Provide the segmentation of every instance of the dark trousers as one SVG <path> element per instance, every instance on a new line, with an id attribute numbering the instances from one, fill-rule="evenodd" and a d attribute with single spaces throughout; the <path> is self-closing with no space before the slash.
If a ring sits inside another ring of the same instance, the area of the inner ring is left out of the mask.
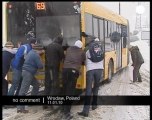
<path id="1" fill-rule="evenodd" d="M 7 74 L 9 69 L 8 69 L 7 65 L 6 67 L 3 67 L 3 75 L 2 88 L 2 95 L 7 95 L 8 91 L 8 82 L 5 78 L 6 74 Z"/>
<path id="2" fill-rule="evenodd" d="M 134 66 L 133 73 L 133 80 L 134 82 L 138 80 L 139 81 L 141 81 L 141 76 L 139 70 L 141 66 L 141 64 L 139 65 Z"/>
<path id="3" fill-rule="evenodd" d="M 64 68 L 62 73 L 63 81 L 63 93 L 66 93 L 63 95 L 70 95 L 68 96 L 72 95 L 75 95 L 75 89 L 77 80 L 79 76 L 79 72 L 77 70 L 69 68 Z M 68 102 L 70 103 L 66 103 L 69 105 L 65 105 L 63 109 L 64 109 L 64 112 L 65 114 L 70 113 L 72 102 Z"/>
<path id="4" fill-rule="evenodd" d="M 2 88 L 2 95 L 7 95 L 8 93 L 8 82 L 5 78 L 5 77 L 7 74 L 9 70 L 9 67 L 5 67 L 7 68 L 3 67 L 3 75 Z M 20 93 L 19 92 L 21 85 L 21 81 L 20 83 L 15 94 L 16 96 Z M 21 79 L 22 79 L 22 78 L 21 77 Z"/>
<path id="5" fill-rule="evenodd" d="M 93 70 L 87 71 L 86 76 L 86 94 L 85 92 L 86 97 L 85 98 L 83 112 L 84 112 L 88 114 L 89 112 L 90 105 L 91 101 L 91 96 L 93 95 L 92 105 L 96 106 L 97 104 L 97 98 L 99 86 L 99 83 L 102 78 L 102 74 L 103 70 L 101 69 L 97 69 Z M 93 87 L 92 89 L 92 85 L 93 83 Z"/>
<path id="6" fill-rule="evenodd" d="M 2 86 L 2 95 L 7 95 L 8 91 L 8 81 L 4 78 L 3 77 Z"/>
<path id="7" fill-rule="evenodd" d="M 59 68 L 57 67 L 48 67 L 50 68 L 46 68 L 46 72 L 45 85 L 45 95 L 58 95 L 59 93 L 60 88 L 59 75 Z"/>
<path id="8" fill-rule="evenodd" d="M 18 96 L 19 95 L 20 87 L 21 89 L 22 79 L 24 78 L 21 77 L 19 85 L 15 93 L 15 96 Z"/>
<path id="9" fill-rule="evenodd" d="M 39 88 L 39 82 L 35 79 L 34 75 L 29 72 L 25 70 L 23 70 L 22 73 L 23 78 L 21 86 L 19 93 L 19 96 L 25 96 L 27 93 L 30 87 L 31 84 L 33 87 L 31 94 L 32 95 L 36 96 L 37 94 L 38 96 Z M 18 109 L 24 110 L 25 108 L 25 106 L 21 105 L 23 106 L 17 106 L 17 110 Z"/>
<path id="10" fill-rule="evenodd" d="M 22 78 L 21 80 L 22 76 L 22 70 L 13 69 L 12 83 L 12 85 L 9 90 L 8 93 L 9 96 L 14 96 L 15 94 L 15 92 L 18 88 L 21 83 Z"/>
<path id="11" fill-rule="evenodd" d="M 19 96 L 25 96 L 27 93 L 30 87 L 31 84 L 33 87 L 31 94 L 32 95 L 36 95 L 34 96 L 38 95 L 39 89 L 39 83 L 37 79 L 36 81 L 36 79 L 33 74 L 32 74 L 29 72 L 25 70 L 23 70 L 22 73 L 23 78 L 20 90 L 19 91 Z"/>

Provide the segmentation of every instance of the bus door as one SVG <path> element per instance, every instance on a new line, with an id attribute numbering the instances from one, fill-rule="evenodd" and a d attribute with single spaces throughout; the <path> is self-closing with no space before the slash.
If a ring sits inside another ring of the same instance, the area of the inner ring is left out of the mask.
<path id="1" fill-rule="evenodd" d="M 121 44 L 122 40 L 121 39 L 117 42 L 115 42 L 116 47 L 115 45 L 116 53 L 116 68 L 117 70 L 121 69 L 122 65 L 122 42 Z M 121 34 L 121 25 L 116 24 L 116 31 Z"/>
<path id="2" fill-rule="evenodd" d="M 121 30 L 122 44 L 122 66 L 123 68 L 127 66 L 129 63 L 129 53 L 127 48 L 129 45 L 129 41 L 128 36 L 129 38 L 128 33 L 127 29 L 128 30 L 127 26 L 123 25 L 121 26 Z"/>
<path id="3" fill-rule="evenodd" d="M 121 48 L 121 39 L 120 41 L 115 43 L 116 45 L 116 68 L 118 71 L 121 67 L 122 61 L 121 62 L 122 57 L 121 59 L 122 56 L 121 51 L 122 53 Z"/>

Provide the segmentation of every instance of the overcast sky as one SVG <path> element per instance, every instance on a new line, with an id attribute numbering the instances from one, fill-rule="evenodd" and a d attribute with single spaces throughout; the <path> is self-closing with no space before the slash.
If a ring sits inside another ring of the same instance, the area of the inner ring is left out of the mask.
<path id="1" fill-rule="evenodd" d="M 139 2 L 120 2 L 120 10 L 121 8 L 120 14 L 124 17 L 128 19 L 130 24 L 130 32 L 131 32 L 135 29 L 136 17 L 136 7 L 138 6 Z M 141 17 L 142 25 L 145 25 L 150 26 L 150 2 L 140 2 L 142 6 L 143 5 L 145 9 L 145 12 L 143 13 Z M 107 8 L 119 14 L 119 2 L 96 2 Z"/>

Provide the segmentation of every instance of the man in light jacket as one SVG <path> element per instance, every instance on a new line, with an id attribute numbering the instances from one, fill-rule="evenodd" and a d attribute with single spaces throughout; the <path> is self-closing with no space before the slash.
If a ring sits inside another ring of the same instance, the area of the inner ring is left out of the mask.
<path id="1" fill-rule="evenodd" d="M 88 117 L 90 107 L 91 99 L 92 93 L 93 95 L 92 106 L 92 110 L 95 110 L 97 107 L 97 99 L 99 87 L 99 83 L 102 78 L 103 70 L 104 69 L 103 64 L 103 60 L 98 62 L 93 62 L 89 59 L 90 57 L 89 46 L 87 51 L 86 49 L 86 72 L 87 70 L 86 75 L 86 91 L 85 95 L 86 97 L 84 102 L 84 106 L 82 112 L 78 112 L 78 115 L 85 116 L 83 117 Z M 92 42 L 99 42 L 99 39 L 97 38 L 95 39 L 94 39 L 91 41 L 90 42 L 88 45 L 92 44 Z M 93 83 L 93 87 L 92 89 L 92 85 Z"/>
<path id="2" fill-rule="evenodd" d="M 45 53 L 44 52 L 44 51 L 42 47 L 40 46 L 34 46 L 32 50 L 28 53 L 25 59 L 25 61 L 22 68 L 22 76 L 23 78 L 21 86 L 19 93 L 19 96 L 25 96 L 27 93 L 31 84 L 33 87 L 31 94 L 32 95 L 38 95 L 39 88 L 39 84 L 35 77 L 35 75 L 38 69 L 42 69 L 43 68 L 43 64 L 40 58 L 39 54 Z M 21 112 L 26 113 L 29 111 L 24 107 L 26 106 L 18 106 L 17 108 L 17 112 Z"/>

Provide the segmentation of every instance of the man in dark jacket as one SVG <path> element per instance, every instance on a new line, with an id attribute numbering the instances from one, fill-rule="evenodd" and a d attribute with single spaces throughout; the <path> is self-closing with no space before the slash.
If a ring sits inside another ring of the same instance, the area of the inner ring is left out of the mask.
<path id="1" fill-rule="evenodd" d="M 17 50 L 14 50 L 13 48 L 14 46 L 12 42 L 7 42 L 4 47 L 3 50 L 2 54 L 3 54 L 2 60 L 4 61 L 2 61 L 3 67 L 3 78 L 2 91 L 2 95 L 7 95 L 8 91 L 8 82 L 5 78 L 9 70 L 11 61 L 13 57 L 14 57 Z"/>
<path id="2" fill-rule="evenodd" d="M 13 74 L 12 81 L 12 85 L 9 90 L 8 95 L 14 95 L 15 93 L 15 92 L 19 86 L 20 82 L 21 82 L 22 68 L 24 62 L 24 58 L 27 54 L 32 48 L 33 44 L 34 46 L 36 42 L 36 39 L 32 38 L 29 40 L 29 44 L 21 45 L 18 49 L 15 55 L 15 56 L 12 61 L 11 66 L 12 64 Z"/>
<path id="3" fill-rule="evenodd" d="M 84 64 L 85 60 L 85 54 L 83 50 L 82 49 L 83 43 L 79 40 L 77 40 L 74 45 L 74 46 L 69 47 L 66 52 L 65 60 L 64 61 L 62 77 L 63 79 L 63 91 L 64 95 L 74 95 L 74 93 L 76 85 L 77 80 L 79 76 L 80 69 L 82 64 Z M 64 116 L 63 117 L 63 118 L 68 119 L 68 118 L 72 118 L 71 113 L 70 115 L 71 106 L 71 102 L 67 104 L 69 105 L 65 105 L 63 111 L 62 111 Z"/>
<path id="4" fill-rule="evenodd" d="M 134 69 L 133 70 L 133 82 L 139 81 L 137 82 L 142 82 L 141 77 L 139 70 L 141 66 L 144 62 L 144 60 L 139 50 L 138 46 L 130 46 L 129 51 L 130 51 L 133 64 L 132 65 Z"/>
<path id="5" fill-rule="evenodd" d="M 59 94 L 59 89 L 60 85 L 59 80 L 59 74 L 60 62 L 63 60 L 64 56 L 64 49 L 63 51 L 62 46 L 63 38 L 60 36 L 56 38 L 55 41 L 48 45 L 46 49 L 46 72 L 45 87 L 45 95 L 55 95 Z"/>

